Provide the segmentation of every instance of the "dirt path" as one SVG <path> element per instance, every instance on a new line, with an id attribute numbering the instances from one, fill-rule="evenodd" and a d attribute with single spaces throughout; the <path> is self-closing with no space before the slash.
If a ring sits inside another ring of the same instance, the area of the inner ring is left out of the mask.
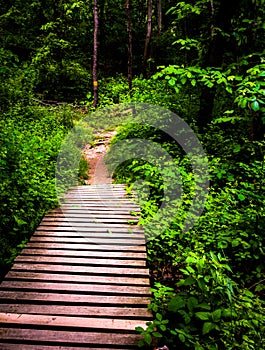
<path id="1" fill-rule="evenodd" d="M 87 145 L 84 151 L 84 154 L 89 164 L 90 168 L 89 175 L 89 179 L 85 181 L 87 185 L 88 184 L 103 184 L 112 182 L 112 178 L 108 174 L 107 170 L 104 163 L 104 157 L 107 151 L 109 144 L 110 140 L 116 135 L 116 131 L 107 131 L 103 132 L 96 133 L 96 138 L 93 145 Z"/>

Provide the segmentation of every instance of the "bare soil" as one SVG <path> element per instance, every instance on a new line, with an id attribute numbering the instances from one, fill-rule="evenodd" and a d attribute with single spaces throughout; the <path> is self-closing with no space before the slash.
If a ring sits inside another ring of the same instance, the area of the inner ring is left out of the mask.
<path id="1" fill-rule="evenodd" d="M 111 183 L 112 179 L 108 173 L 104 163 L 104 158 L 108 149 L 110 140 L 116 135 L 116 131 L 106 131 L 102 132 L 99 132 L 95 135 L 96 137 L 93 145 L 87 145 L 84 151 L 84 155 L 88 162 L 90 167 L 89 175 L 89 179 L 85 183 L 89 185 L 94 184 L 102 184 Z"/>

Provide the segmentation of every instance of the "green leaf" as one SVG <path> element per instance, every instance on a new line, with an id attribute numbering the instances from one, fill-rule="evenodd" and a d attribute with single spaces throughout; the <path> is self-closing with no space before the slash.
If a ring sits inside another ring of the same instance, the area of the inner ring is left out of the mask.
<path id="1" fill-rule="evenodd" d="M 167 328 L 164 324 L 160 324 L 162 325 L 159 325 L 160 330 L 164 332 L 168 329 Z"/>
<path id="2" fill-rule="evenodd" d="M 188 300 L 187 305 L 190 312 L 192 312 L 194 308 L 198 305 L 198 300 L 194 297 L 190 297 Z"/>
<path id="3" fill-rule="evenodd" d="M 204 348 L 200 345 L 195 344 L 195 350 L 204 350 Z"/>
<path id="4" fill-rule="evenodd" d="M 245 295 L 251 298 L 254 298 L 254 294 L 250 291 L 246 289 L 244 291 L 244 295 Z"/>
<path id="5" fill-rule="evenodd" d="M 186 268 L 191 274 L 196 272 L 195 271 L 191 266 L 190 266 L 186 266 Z"/>
<path id="6" fill-rule="evenodd" d="M 238 144 L 236 144 L 233 150 L 234 153 L 236 153 L 240 152 L 241 148 L 242 147 Z"/>
<path id="7" fill-rule="evenodd" d="M 184 343 L 186 338 L 185 337 L 184 335 L 180 333 L 179 335 L 178 333 L 179 338 L 182 343 Z"/>
<path id="8" fill-rule="evenodd" d="M 214 323 L 210 322 L 205 322 L 203 326 L 202 333 L 203 335 L 208 334 L 211 330 L 215 329 L 216 325 Z"/>
<path id="9" fill-rule="evenodd" d="M 238 102 L 239 107 L 244 108 L 246 108 L 248 102 L 247 98 L 243 98 L 245 99 L 240 99 Z"/>
<path id="10" fill-rule="evenodd" d="M 234 112 L 234 110 L 227 110 L 223 113 L 226 114 L 233 114 Z"/>
<path id="11" fill-rule="evenodd" d="M 147 344 L 150 345 L 151 345 L 152 341 L 152 336 L 148 333 L 144 335 L 144 339 Z"/>
<path id="12" fill-rule="evenodd" d="M 171 87 L 175 86 L 175 80 L 171 78 L 168 82 L 170 86 L 173 86 Z"/>
<path id="13" fill-rule="evenodd" d="M 197 259 L 191 256 L 189 256 L 186 258 L 186 262 L 189 263 L 196 263 L 197 261 Z"/>
<path id="14" fill-rule="evenodd" d="M 22 219 L 21 219 L 15 215 L 13 216 L 15 220 L 19 227 L 20 226 L 27 224 L 27 222 L 26 222 Z"/>
<path id="15" fill-rule="evenodd" d="M 215 255 L 213 251 L 210 251 L 210 255 L 212 259 L 212 260 L 217 261 L 218 261 L 218 259 L 216 255 Z"/>
<path id="16" fill-rule="evenodd" d="M 144 347 L 145 345 L 145 344 L 143 340 L 139 340 L 138 343 L 138 347 Z"/>
<path id="17" fill-rule="evenodd" d="M 245 196 L 241 193 L 239 193 L 238 196 L 238 198 L 240 201 L 244 201 L 245 200 Z"/>
<path id="18" fill-rule="evenodd" d="M 259 102 L 257 101 L 255 101 L 251 103 L 251 107 L 253 111 L 257 112 L 259 109 Z"/>
<path id="19" fill-rule="evenodd" d="M 207 87 L 208 86 L 210 88 L 212 88 L 214 85 L 212 82 L 208 81 L 205 83 Z"/>
<path id="20" fill-rule="evenodd" d="M 241 240 L 239 239 L 236 239 L 232 240 L 232 247 L 236 247 L 240 245 L 241 244 Z"/>
<path id="21" fill-rule="evenodd" d="M 141 333 L 145 331 L 144 330 L 142 327 L 138 326 L 136 327 L 135 328 L 136 331 Z"/>
<path id="22" fill-rule="evenodd" d="M 232 182 L 233 180 L 234 182 L 234 178 L 233 174 L 229 174 L 228 176 L 228 180 Z"/>
<path id="23" fill-rule="evenodd" d="M 212 318 L 214 322 L 218 322 L 220 320 L 222 312 L 222 309 L 219 309 L 215 310 L 212 314 Z"/>
<path id="24" fill-rule="evenodd" d="M 196 279 L 194 277 L 190 276 L 188 278 L 184 280 L 179 280 L 182 281 L 183 281 L 182 284 L 183 285 L 185 286 L 192 285 L 196 282 Z M 177 285 L 180 286 L 182 285 L 180 283 L 179 285 L 179 281 Z"/>
<path id="25" fill-rule="evenodd" d="M 210 304 L 209 306 L 206 302 L 204 302 L 200 304 L 199 303 L 198 308 L 199 308 L 207 310 L 211 310 Z"/>
<path id="26" fill-rule="evenodd" d="M 208 291 L 207 290 L 206 284 L 204 283 L 203 279 L 199 279 L 197 282 L 200 289 L 204 292 Z"/>
<path id="27" fill-rule="evenodd" d="M 211 313 L 209 312 L 196 312 L 195 314 L 199 319 L 203 320 L 207 320 L 211 319 Z"/>
<path id="28" fill-rule="evenodd" d="M 157 338 L 162 338 L 162 334 L 158 332 L 153 332 L 152 335 Z"/>
<path id="29" fill-rule="evenodd" d="M 172 298 L 170 302 L 168 304 L 168 310 L 174 312 L 175 312 L 184 306 L 185 306 L 185 302 L 184 301 L 181 297 L 177 296 L 173 298 Z"/>
<path id="30" fill-rule="evenodd" d="M 156 313 L 156 318 L 158 321 L 162 321 L 162 315 L 160 313 Z"/>

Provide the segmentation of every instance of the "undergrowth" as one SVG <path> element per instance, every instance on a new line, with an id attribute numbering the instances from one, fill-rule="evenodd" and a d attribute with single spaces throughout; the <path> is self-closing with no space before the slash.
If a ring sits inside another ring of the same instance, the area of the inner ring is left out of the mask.
<path id="1" fill-rule="evenodd" d="M 192 203 L 194 175 L 188 159 L 178 145 L 157 130 L 141 124 L 131 123 L 121 127 L 112 145 L 127 138 L 140 138 L 157 142 L 174 158 L 175 165 L 182 177 L 182 190 L 181 201 L 170 213 L 171 224 L 163 226 L 163 216 L 160 220 L 160 225 L 151 224 L 165 199 L 165 175 L 172 176 L 167 167 L 158 172 L 155 156 L 152 162 L 130 157 L 116 168 L 114 175 L 116 181 L 128 183 L 129 188 L 137 192 L 141 206 L 142 218 L 140 222 L 145 228 L 147 240 L 148 264 L 150 269 L 152 285 L 152 302 L 150 306 L 155 319 L 147 324 L 147 329 L 138 327 L 137 329 L 145 338 L 139 345 L 167 345 L 171 349 L 264 349 L 265 324 L 264 239 L 265 218 L 264 211 L 264 141 L 249 141 L 242 132 L 231 138 L 228 133 L 214 127 L 207 133 L 200 137 L 208 158 L 211 184 L 204 210 L 196 224 L 187 232 L 183 232 L 183 222 Z M 109 156 L 109 164 L 114 162 L 110 151 Z"/>
<path id="2" fill-rule="evenodd" d="M 66 106 L 46 108 L 35 105 L 21 106 L 17 105 L 3 115 L 0 121 L 1 136 L 0 167 L 0 191 L 1 195 L 0 218 L 0 237 L 1 249 L 0 254 L 1 278 L 11 265 L 14 259 L 38 225 L 46 211 L 59 205 L 56 187 L 55 169 L 58 155 L 67 134 L 81 116 Z M 81 146 L 79 150 L 75 145 L 68 145 L 79 161 L 81 156 Z M 92 138 L 91 132 L 87 128 L 84 137 L 84 143 Z M 79 172 L 83 175 L 83 162 Z M 73 176 L 77 177 L 78 166 Z M 65 158 L 64 162 L 69 161 Z"/>

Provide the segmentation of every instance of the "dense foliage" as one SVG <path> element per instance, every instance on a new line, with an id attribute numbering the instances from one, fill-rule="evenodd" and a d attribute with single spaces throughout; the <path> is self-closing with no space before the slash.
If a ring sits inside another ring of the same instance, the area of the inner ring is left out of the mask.
<path id="1" fill-rule="evenodd" d="M 11 263 L 18 251 L 14 248 L 23 241 L 28 239 L 30 234 L 32 234 L 47 210 L 58 205 L 57 193 L 55 183 L 55 169 L 58 153 L 65 137 L 73 122 L 74 114 L 67 107 L 55 108 L 47 108 L 36 106 L 18 107 L 3 115 L 0 123 L 1 131 L 0 175 L 1 201 L 0 215 L 1 219 L 1 247 L 0 258 L 3 274 L 7 264 Z M 89 131 L 85 141 L 91 140 L 92 135 Z M 80 150 L 76 148 L 75 154 L 80 158 Z"/>
<path id="2" fill-rule="evenodd" d="M 182 176 L 183 190 L 181 207 L 172 211 L 175 219 L 168 229 L 163 230 L 163 225 L 158 227 L 156 233 L 154 225 L 148 225 L 164 199 L 165 185 L 161 180 L 161 175 L 155 166 L 138 159 L 127 161 L 116 170 L 115 177 L 118 182 L 136 183 L 135 191 L 140 194 L 143 218 L 141 223 L 146 227 L 149 267 L 152 273 L 154 298 L 151 309 L 157 317 L 144 333 L 147 344 L 152 341 L 152 337 L 163 338 L 163 342 L 168 344 L 170 349 L 177 348 L 216 349 L 223 348 L 228 349 L 233 348 L 262 349 L 265 329 L 264 318 L 264 233 L 265 220 L 264 215 L 264 171 L 263 162 L 264 142 L 251 142 L 243 138 L 241 133 L 232 139 L 226 136 L 219 127 L 214 126 L 211 131 L 200 136 L 209 158 L 211 185 L 205 209 L 196 225 L 186 233 L 182 231 L 187 209 L 191 204 L 193 193 L 193 174 L 188 157 L 180 151 L 172 141 L 163 140 L 161 133 L 133 124 L 129 124 L 120 129 L 114 143 L 131 137 L 159 141 L 163 146 L 175 159 L 175 164 Z M 152 189 L 146 196 L 146 184 Z M 164 169 L 165 173 L 171 170 Z M 213 147 L 218 143 L 218 148 Z M 155 164 L 155 153 L 153 163 Z"/>
<path id="3" fill-rule="evenodd" d="M 132 92 L 127 87 L 127 23 L 125 1 L 98 1 L 99 17 L 98 87 L 99 91 L 99 108 L 125 102 L 143 102 L 167 108 L 185 120 L 197 134 L 208 157 L 211 183 L 208 199 L 200 219 L 192 229 L 183 234 L 182 225 L 192 200 L 194 176 L 188 155 L 166 134 L 142 124 L 130 123 L 120 129 L 115 142 L 128 138 L 138 138 L 158 142 L 174 159 L 174 164 L 181 174 L 183 184 L 182 203 L 171 225 L 160 235 L 147 230 L 148 244 L 148 260 L 152 278 L 153 301 L 151 306 L 155 319 L 143 332 L 148 345 L 156 341 L 171 348 L 220 349 L 264 349 L 264 271 L 264 170 L 265 86 L 264 40 L 265 16 L 264 0 L 243 0 L 129 1 L 132 30 L 133 72 Z M 46 210 L 58 204 L 54 174 L 58 153 L 68 132 L 82 116 L 93 110 L 92 60 L 93 52 L 93 2 L 79 1 L 5 0 L 0 9 L 0 111 L 1 115 L 0 188 L 1 197 L 0 216 L 1 243 L 0 260 L 3 272 L 18 252 L 17 245 L 22 246 L 38 224 Z M 162 178 L 172 176 L 165 167 L 163 177 L 153 163 L 138 158 L 119 165 L 115 173 L 116 180 L 133 184 L 136 180 L 142 205 L 142 223 L 146 228 L 162 202 L 165 189 Z M 92 138 L 92 129 L 77 127 L 76 137 L 80 138 L 79 149 Z M 81 153 L 70 141 L 66 150 L 77 162 Z M 67 183 L 74 177 L 72 172 L 61 174 Z M 152 36 L 147 39 L 147 18 L 152 27 Z M 79 172 L 85 176 L 86 166 L 82 160 Z M 98 128 L 97 121 L 91 117 L 91 128 Z M 111 122 L 107 120 L 103 122 L 106 129 Z"/>

